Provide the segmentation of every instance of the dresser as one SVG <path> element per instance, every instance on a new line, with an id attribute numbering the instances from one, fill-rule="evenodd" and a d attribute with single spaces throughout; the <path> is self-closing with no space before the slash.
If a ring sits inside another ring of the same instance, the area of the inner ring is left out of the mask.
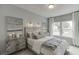
<path id="1" fill-rule="evenodd" d="M 5 20 L 6 24 L 6 39 L 5 52 L 6 54 L 10 54 L 20 50 L 26 48 L 26 41 L 24 37 L 23 26 L 23 19 L 15 17 L 7 16 L 5 17 L 6 21 Z"/>

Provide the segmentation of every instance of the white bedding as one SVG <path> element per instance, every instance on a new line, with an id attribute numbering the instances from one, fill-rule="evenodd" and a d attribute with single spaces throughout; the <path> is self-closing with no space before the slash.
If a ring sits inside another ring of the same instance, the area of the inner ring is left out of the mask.
<path id="1" fill-rule="evenodd" d="M 47 55 L 52 54 L 63 54 L 68 45 L 69 44 L 65 41 L 63 41 L 61 45 L 53 52 L 55 53 L 50 52 L 53 50 L 50 51 L 45 48 L 46 47 L 41 48 L 41 45 L 46 41 L 54 37 L 52 36 L 47 36 L 45 37 L 40 39 L 34 40 L 36 39 L 28 39 L 28 43 L 32 45 L 32 50 L 38 54 L 40 54 L 41 51 L 43 54 L 49 54 Z"/>
<path id="2" fill-rule="evenodd" d="M 52 49 L 45 48 L 47 47 L 42 47 L 41 49 L 41 53 L 45 55 L 64 55 L 65 51 L 68 47 L 69 46 L 67 42 L 64 40 L 63 41 L 55 50 L 54 52 Z"/>
<path id="3" fill-rule="evenodd" d="M 41 46 L 45 41 L 50 40 L 47 38 L 53 38 L 48 36 L 46 37 L 45 37 L 41 39 L 36 40 L 33 45 L 33 50 L 38 54 L 40 54 Z"/>

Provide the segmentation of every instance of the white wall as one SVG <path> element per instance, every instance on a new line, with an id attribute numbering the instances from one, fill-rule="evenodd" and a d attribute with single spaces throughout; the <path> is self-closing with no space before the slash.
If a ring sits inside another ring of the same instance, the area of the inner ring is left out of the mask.
<path id="1" fill-rule="evenodd" d="M 5 24 L 4 26 L 5 22 L 2 11 L 3 11 L 2 6 L 1 4 L 0 7 L 0 53 L 4 52 L 2 50 L 6 49 L 4 48 L 5 44 Z"/>
<path id="2" fill-rule="evenodd" d="M 0 49 L 3 49 L 1 50 L 5 49 L 5 43 L 6 33 L 5 20 L 5 16 L 9 16 L 21 18 L 24 20 L 24 26 L 25 26 L 27 22 L 31 20 L 31 21 L 36 22 L 47 22 L 47 19 L 45 18 L 30 12 L 22 9 L 14 6 L 12 5 L 0 5 Z M 2 50 L 2 52 L 3 52 L 3 51 Z"/>

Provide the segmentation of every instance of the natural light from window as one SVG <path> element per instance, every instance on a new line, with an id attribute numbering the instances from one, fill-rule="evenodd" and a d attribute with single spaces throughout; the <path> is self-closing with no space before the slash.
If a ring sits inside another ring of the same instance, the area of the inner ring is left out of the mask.
<path id="1" fill-rule="evenodd" d="M 71 37 L 72 38 L 73 31 L 72 30 L 72 21 L 64 21 L 60 22 L 55 22 L 51 25 L 53 25 L 53 35 L 56 35 L 66 37 Z"/>
<path id="2" fill-rule="evenodd" d="M 62 22 L 62 33 L 63 31 L 62 36 L 71 37 L 72 37 L 72 32 L 73 34 L 72 29 L 72 21 L 65 21 L 67 22 Z"/>
<path id="3" fill-rule="evenodd" d="M 60 35 L 60 22 L 56 22 L 52 24 L 53 26 L 53 34 L 56 35 Z"/>

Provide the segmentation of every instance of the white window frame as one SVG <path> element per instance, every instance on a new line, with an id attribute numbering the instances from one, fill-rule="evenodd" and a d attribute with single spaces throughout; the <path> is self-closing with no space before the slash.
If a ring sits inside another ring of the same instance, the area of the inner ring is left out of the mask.
<path id="1" fill-rule="evenodd" d="M 67 36 L 63 36 L 63 31 L 62 26 L 62 22 L 66 22 L 64 21 L 57 21 L 60 22 L 60 29 L 59 33 L 60 31 L 59 35 L 52 34 L 55 36 L 58 36 L 65 37 Z M 66 37 L 69 38 L 74 38 L 72 37 Z M 68 20 L 71 21 L 73 20 Z M 55 22 L 54 21 L 54 23 L 55 23 Z"/>

